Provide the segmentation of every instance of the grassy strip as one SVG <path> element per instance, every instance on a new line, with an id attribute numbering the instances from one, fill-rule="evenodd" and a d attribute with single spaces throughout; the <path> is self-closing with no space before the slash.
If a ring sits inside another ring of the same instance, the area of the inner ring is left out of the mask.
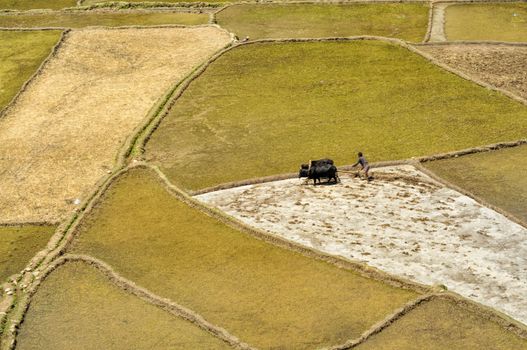
<path id="1" fill-rule="evenodd" d="M 156 4 L 156 6 L 162 6 L 165 4 L 179 4 L 184 3 L 188 4 L 193 3 L 199 4 L 206 5 L 206 3 L 222 3 L 226 1 L 222 0 L 211 0 L 203 1 L 181 0 L 163 0 L 159 1 L 137 0 L 112 1 L 100 0 L 83 0 L 81 4 L 83 6 L 87 6 L 101 4 L 116 3 L 120 3 L 126 6 L 128 6 L 124 4 L 129 4 L 132 6 L 136 4 L 143 6 L 149 6 L 149 4 Z"/>
<path id="2" fill-rule="evenodd" d="M 72 251 L 94 256 L 105 261 L 115 268 L 118 273 L 157 294 L 177 301 L 256 347 L 268 348 L 275 347 L 303 349 L 340 343 L 358 335 L 392 311 L 417 296 L 414 292 L 396 288 L 362 277 L 357 274 L 267 243 L 235 230 L 176 199 L 164 190 L 162 185 L 149 171 L 137 168 L 131 170 L 110 187 L 99 206 L 85 218 Z"/>
<path id="3" fill-rule="evenodd" d="M 513 349 L 518 350 L 527 349 L 527 341 L 508 331 L 496 323 L 485 319 L 473 312 L 462 308 L 452 300 L 437 298 L 424 304 L 413 310 L 380 333 L 373 336 L 354 349 L 365 350 L 371 349 L 380 350 L 404 349 L 413 350 L 427 349 L 431 350 L 450 349 L 487 349 L 504 350 Z"/>
<path id="4" fill-rule="evenodd" d="M 35 72 L 39 66 L 50 53 L 51 50 L 60 37 L 61 31 L 33 31 L 29 32 L 5 31 L 0 31 L 0 111 L 11 101 L 23 85 Z"/>
<path id="5" fill-rule="evenodd" d="M 446 16 L 445 31 L 448 40 L 486 40 L 518 42 L 527 41 L 527 3 L 491 3 L 489 4 L 455 4 L 451 5 L 446 8 Z"/>
<path id="6" fill-rule="evenodd" d="M 34 254 L 44 248 L 56 228 L 55 226 L 27 225 L 14 225 L 12 226 L 0 226 L 0 283 L 7 279 L 6 278 L 23 270 Z"/>
<path id="7" fill-rule="evenodd" d="M 254 4 L 242 4 L 229 7 L 217 14 L 216 19 L 221 26 L 237 34 L 240 38 L 248 36 L 252 39 L 267 38 L 282 38 L 341 37 L 359 35 L 373 35 L 399 38 L 410 41 L 422 41 L 426 33 L 428 20 L 428 4 L 413 3 L 397 4 L 385 4 L 268 4 L 264 5 Z"/>
<path id="8" fill-rule="evenodd" d="M 206 14 L 159 11 L 152 12 L 138 11 L 103 12 L 95 11 L 55 11 L 55 12 L 4 14 L 0 15 L 0 27 L 11 28 L 54 27 L 60 27 L 79 28 L 89 26 L 106 26 L 110 27 L 140 25 L 165 25 L 174 24 L 195 25 L 208 23 L 208 15 Z"/>
<path id="9" fill-rule="evenodd" d="M 91 348 L 95 345 L 100 348 L 157 349 L 229 349 L 228 345 L 210 334 L 189 323 L 143 301 L 111 285 L 105 276 L 83 263 L 73 262 L 60 267 L 46 278 L 34 296 L 17 338 L 17 349 L 68 349 L 77 348 L 82 349 Z"/>
<path id="10" fill-rule="evenodd" d="M 339 165 L 354 163 L 357 151 L 361 150 L 373 161 L 404 159 L 523 137 L 527 131 L 527 110 L 523 105 L 444 71 L 423 58 L 397 45 L 374 41 L 354 41 L 349 42 L 297 43 L 260 43 L 242 46 L 229 51 L 212 63 L 202 75 L 192 82 L 157 128 L 146 147 L 146 158 L 160 165 L 174 184 L 187 189 L 195 190 L 233 181 L 295 171 L 299 164 L 311 159 L 333 157 Z"/>
<path id="11" fill-rule="evenodd" d="M 520 146 L 514 148 L 504 149 L 492 152 L 479 153 L 456 158 L 423 163 L 425 167 L 445 179 L 485 200 L 494 205 L 501 208 L 527 223 L 527 178 L 524 173 L 527 168 L 527 146 Z"/>
<path id="12" fill-rule="evenodd" d="M 20 10 L 43 9 L 59 9 L 76 6 L 77 2 L 76 0 L 0 0 L 0 10 L 4 9 L 15 10 Z"/>

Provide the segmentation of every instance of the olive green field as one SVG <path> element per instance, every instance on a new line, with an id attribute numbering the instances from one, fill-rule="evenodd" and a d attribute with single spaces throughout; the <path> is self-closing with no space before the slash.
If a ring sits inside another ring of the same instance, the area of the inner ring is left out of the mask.
<path id="1" fill-rule="evenodd" d="M 18 273 L 23 270 L 35 254 L 46 247 L 47 243 L 55 231 L 56 226 L 24 225 L 6 226 L 2 225 L 0 228 L 0 283 L 4 281 L 10 276 Z"/>
<path id="2" fill-rule="evenodd" d="M 9 31 L 0 31 L 0 110 L 6 106 L 14 97 L 21 88 L 24 83 L 32 76 L 41 64 L 50 53 L 53 47 L 58 41 L 62 31 L 29 31 L 25 32 Z"/>
<path id="3" fill-rule="evenodd" d="M 177 317 L 126 292 L 113 285 L 104 275 L 95 268 L 80 262 L 70 262 L 59 267 L 46 278 L 33 298 L 17 339 L 17 349 L 30 350 L 52 349 L 56 350 L 83 349 L 172 349 L 180 350 L 189 349 L 210 349 L 219 350 L 232 348 L 219 339 L 189 322 Z"/>
<path id="4" fill-rule="evenodd" d="M 411 350 L 476 349 L 511 350 L 527 350 L 527 341 L 508 331 L 496 323 L 486 319 L 482 316 L 468 310 L 452 301 L 444 299 L 434 299 L 421 305 L 396 321 L 389 327 L 378 334 L 374 335 L 365 342 L 353 349 L 360 350 Z"/>
<path id="5" fill-rule="evenodd" d="M 98 206 L 83 223 L 71 252 L 93 256 L 109 264 L 121 275 L 160 296 L 168 298 L 198 313 L 210 322 L 225 329 L 247 343 L 258 348 L 310 349 L 342 343 L 357 336 L 418 295 L 414 291 L 396 288 L 324 262 L 276 246 L 235 230 L 225 224 L 182 202 L 167 191 L 153 172 L 146 169 L 137 168 L 129 171 L 110 187 Z"/>
<path id="6" fill-rule="evenodd" d="M 394 4 L 267 4 L 263 5 L 255 4 L 245 4 L 230 6 L 216 15 L 218 24 L 236 34 L 241 38 L 248 36 L 252 39 L 271 38 L 344 37 L 348 36 L 369 35 L 394 37 L 410 41 L 419 42 L 423 40 L 427 29 L 429 5 L 424 3 L 398 3 Z"/>
<path id="7" fill-rule="evenodd" d="M 527 41 L 527 3 L 523 3 L 519 3 L 457 4 L 450 5 L 446 9 L 445 33 L 448 40 L 481 40 L 523 42 Z"/>
<path id="8" fill-rule="evenodd" d="M 221 0 L 209 0 L 205 1 L 193 0 L 124 0 L 121 2 L 132 3 L 160 3 L 158 4 L 167 3 L 171 3 L 169 4 L 178 3 L 183 3 L 181 2 L 190 3 L 194 2 L 215 3 L 222 3 L 227 1 Z M 105 3 L 115 2 L 116 1 L 108 0 L 85 0 L 81 2 L 83 6 L 87 5 L 91 5 Z"/>
<path id="9" fill-rule="evenodd" d="M 527 223 L 527 146 L 519 146 L 519 147 L 504 149 L 497 151 L 473 154 L 461 157 L 424 163 L 423 165 L 441 177 L 512 214 Z"/>
<path id="10" fill-rule="evenodd" d="M 0 10 L 4 9 L 11 10 L 21 10 L 44 9 L 53 9 L 55 10 L 65 8 L 74 7 L 78 4 L 76 0 L 0 0 Z"/>
<path id="11" fill-rule="evenodd" d="M 527 133 L 527 108 L 520 103 L 447 72 L 401 46 L 381 41 L 351 41 L 347 42 L 263 43 L 240 46 L 224 54 L 187 88 L 146 144 L 146 159 L 161 167 L 174 184 L 188 190 L 195 190 L 233 181 L 297 171 L 300 164 L 312 159 L 327 157 L 334 159 L 337 165 L 355 163 L 357 151 L 364 151 L 369 161 L 398 160 L 456 150 L 493 143 L 524 138 Z"/>
<path id="12" fill-rule="evenodd" d="M 140 10 L 132 11 L 117 11 L 109 12 L 92 10 L 94 11 L 59 11 L 39 13 L 15 14 L 6 13 L 0 15 L 0 27 L 15 28 L 29 28 L 48 27 L 71 28 L 78 28 L 90 26 L 106 26 L 110 27 L 140 25 L 142 26 L 163 25 L 175 24 L 190 25 L 206 24 L 208 21 L 208 14 L 189 13 L 162 11 L 144 11 Z"/>

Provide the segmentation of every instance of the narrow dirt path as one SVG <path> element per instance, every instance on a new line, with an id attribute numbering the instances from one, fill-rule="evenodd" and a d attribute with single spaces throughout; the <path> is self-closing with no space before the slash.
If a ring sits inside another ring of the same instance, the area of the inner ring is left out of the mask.
<path id="1" fill-rule="evenodd" d="M 448 4 L 440 3 L 433 6 L 432 25 L 430 37 L 429 42 L 438 42 L 447 41 L 445 31 L 445 10 Z"/>

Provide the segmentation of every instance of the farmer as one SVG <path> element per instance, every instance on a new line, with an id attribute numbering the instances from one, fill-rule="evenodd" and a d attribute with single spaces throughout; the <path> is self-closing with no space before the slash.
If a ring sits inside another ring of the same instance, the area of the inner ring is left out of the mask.
<path id="1" fill-rule="evenodd" d="M 360 164 L 362 168 L 361 170 L 363 170 L 365 174 L 368 181 L 372 179 L 370 178 L 369 174 L 369 170 L 370 168 L 368 162 L 365 157 L 364 157 L 362 152 L 358 152 L 358 160 L 354 165 L 353 163 L 352 167 L 355 167 Z"/>

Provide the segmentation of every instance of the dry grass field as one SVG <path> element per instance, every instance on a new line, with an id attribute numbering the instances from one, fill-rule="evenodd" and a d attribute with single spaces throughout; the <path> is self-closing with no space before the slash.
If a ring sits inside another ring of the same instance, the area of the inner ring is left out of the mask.
<path id="1" fill-rule="evenodd" d="M 527 4 L 523 2 L 515 3 L 494 3 L 456 4 L 448 6 L 446 9 L 445 33 L 448 40 L 488 40 L 499 41 L 522 42 L 527 41 Z"/>
<path id="2" fill-rule="evenodd" d="M 21 97 L 16 104 L 0 122 L 0 192 L 4 194 L 0 200 L 0 222 L 39 221 L 58 221 L 71 209 L 75 208 L 74 201 L 93 191 L 93 185 L 113 167 L 118 150 L 130 134 L 142 121 L 153 104 L 173 85 L 209 56 L 229 42 L 229 37 L 225 32 L 212 27 L 197 28 L 132 29 L 122 30 L 81 30 L 71 32 L 55 57 Z"/>
<path id="3" fill-rule="evenodd" d="M 516 46 L 490 45 L 481 44 L 483 45 L 454 45 L 420 46 L 419 49 L 429 53 L 442 62 L 492 85 L 506 90 L 526 99 L 527 99 L 527 47 Z"/>
<path id="4" fill-rule="evenodd" d="M 96 209 L 81 226 L 73 252 L 94 256 L 113 266 L 118 273 L 161 296 L 166 297 L 200 314 L 209 321 L 225 329 L 245 342 L 262 349 L 310 349 L 342 343 L 356 337 L 392 312 L 417 296 L 415 292 L 392 287 L 381 282 L 368 279 L 357 274 L 270 244 L 233 229 L 182 202 L 166 191 L 150 170 L 133 169 L 112 185 Z"/>
<path id="5" fill-rule="evenodd" d="M 190 323 L 121 290 L 115 286 L 103 275 L 94 268 L 78 262 L 72 262 L 60 267 L 48 277 L 35 295 L 20 331 L 17 350 L 40 350 L 47 349 L 60 350 L 81 349 L 98 349 L 179 350 L 198 349 L 209 350 L 231 349 L 228 345 L 205 331 Z"/>
<path id="6" fill-rule="evenodd" d="M 2 110 L 13 98 L 24 84 L 35 72 L 42 62 L 50 53 L 53 47 L 60 38 L 61 31 L 30 31 L 26 32 L 8 31 L 0 31 L 0 110 Z"/>
<path id="7" fill-rule="evenodd" d="M 139 25 L 143 26 L 176 24 L 189 25 L 208 24 L 208 14 L 172 12 L 166 11 L 123 11 L 114 12 L 102 11 L 69 11 L 67 12 L 59 11 L 39 13 L 11 14 L 10 13 L 0 14 L 0 27 L 15 28 L 54 27 L 79 28 L 90 26 L 105 26 L 110 27 Z"/>
<path id="8" fill-rule="evenodd" d="M 188 87 L 159 126 L 146 146 L 146 158 L 159 165 L 173 182 L 186 189 L 195 190 L 227 182 L 296 171 L 299 165 L 311 159 L 332 158 L 339 164 L 353 164 L 359 149 L 367 154 L 370 161 L 393 160 L 457 150 L 502 141 L 524 138 L 527 133 L 527 107 L 499 93 L 486 89 L 439 68 L 401 46 L 380 41 L 352 41 L 348 42 L 283 43 L 258 43 L 235 48 L 222 56 Z"/>
<path id="9" fill-rule="evenodd" d="M 426 32 L 428 17 L 428 5 L 424 3 L 388 4 L 375 4 L 267 4 L 263 5 L 255 4 L 245 4 L 232 6 L 222 11 L 216 16 L 218 24 L 235 33 L 241 38 L 248 36 L 252 39 L 266 38 L 313 37 L 338 37 L 360 35 L 374 35 L 400 38 L 406 40 L 418 42 L 422 41 Z"/>
<path id="10" fill-rule="evenodd" d="M 0 226 L 0 285 L 7 278 L 12 275 L 20 272 L 37 252 L 45 248 L 48 241 L 56 228 L 55 226 L 43 226 L 27 224 L 26 225 L 8 226 Z"/>

